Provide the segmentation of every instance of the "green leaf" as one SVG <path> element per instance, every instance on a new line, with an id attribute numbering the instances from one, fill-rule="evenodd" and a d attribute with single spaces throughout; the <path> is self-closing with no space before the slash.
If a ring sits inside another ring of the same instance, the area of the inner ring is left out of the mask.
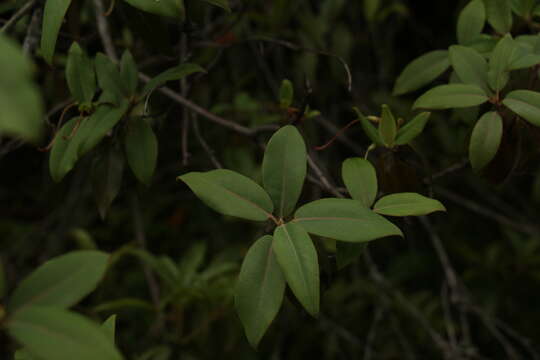
<path id="1" fill-rule="evenodd" d="M 118 194 L 122 183 L 122 178 L 124 166 L 124 160 L 120 151 L 111 146 L 106 153 L 99 156 L 94 159 L 91 178 L 92 178 L 93 195 L 97 205 L 98 211 L 102 219 L 105 219 L 108 210 L 111 204 Z"/>
<path id="2" fill-rule="evenodd" d="M 33 66 L 29 59 L 23 55 L 19 45 L 14 41 L 6 37 L 0 33 L 0 68 L 2 72 L 0 79 L 0 136 L 8 135 L 22 138 L 27 141 L 36 141 L 40 138 L 43 128 L 43 104 L 39 90 L 33 83 L 31 79 L 34 72 Z"/>
<path id="3" fill-rule="evenodd" d="M 68 57 L 66 67 L 66 79 L 71 93 L 77 102 L 82 103 L 87 103 L 91 102 L 96 91 L 96 84 L 95 71 L 93 62 L 80 47 L 75 41 L 70 48 L 68 53 Z"/>
<path id="4" fill-rule="evenodd" d="M 378 187 L 376 173 L 375 169 L 371 163 L 367 160 L 362 158 L 349 158 L 344 161 L 342 165 L 342 179 L 349 193 L 353 199 L 358 201 L 366 207 L 369 208 L 373 203 L 377 195 Z"/>
<path id="5" fill-rule="evenodd" d="M 59 308 L 43 306 L 30 306 L 16 313 L 7 325 L 9 334 L 25 347 L 31 354 L 41 359 L 52 360 L 119 360 L 123 358 L 98 325 L 78 314 Z"/>
<path id="6" fill-rule="evenodd" d="M 507 94 L 502 103 L 509 108 L 515 113 L 535 126 L 540 126 L 540 93 L 527 90 L 516 90 Z"/>
<path id="7" fill-rule="evenodd" d="M 98 53 L 95 59 L 95 63 L 98 81 L 100 88 L 109 93 L 115 96 L 117 101 L 124 97 L 128 97 L 129 93 L 125 84 L 116 65 L 104 54 Z"/>
<path id="8" fill-rule="evenodd" d="M 241 321 L 244 327 L 247 338 L 251 345 L 256 348 L 261 339 L 276 316 L 281 306 L 285 287 L 285 279 L 272 248 L 273 240 L 272 236 L 266 235 L 257 240 L 248 251 L 244 259 L 240 272 L 235 290 L 235 306 Z"/>
<path id="9" fill-rule="evenodd" d="M 501 142 L 503 130 L 503 122 L 501 117 L 495 110 L 484 114 L 477 122 L 472 132 L 469 149 L 469 158 L 473 169 L 478 172 L 483 168 L 495 157 Z"/>
<path id="10" fill-rule="evenodd" d="M 228 0 L 202 0 L 210 4 L 221 8 L 229 12 L 231 12 L 231 11 Z"/>
<path id="11" fill-rule="evenodd" d="M 483 89 L 487 93 L 489 92 L 488 79 L 488 65 L 484 57 L 474 49 L 459 45 L 449 47 L 450 61 L 454 70 L 462 82 L 466 84 L 476 85 Z"/>
<path id="12" fill-rule="evenodd" d="M 518 39 L 517 37 L 515 43 L 515 48 L 509 61 L 508 70 L 516 70 L 528 68 L 532 67 L 540 63 L 540 54 L 538 54 L 538 36 L 534 36 L 534 43 L 530 43 L 528 40 L 523 41 L 525 36 L 520 36 Z"/>
<path id="13" fill-rule="evenodd" d="M 511 31 L 512 23 L 512 13 L 511 8 L 510 1 L 506 0 L 483 0 L 486 8 L 486 14 L 487 20 L 494 29 L 501 34 L 505 34 Z"/>
<path id="14" fill-rule="evenodd" d="M 383 215 L 394 216 L 416 216 L 425 215 L 437 211 L 446 211 L 445 207 L 438 201 L 416 193 L 396 193 L 385 196 L 376 202 L 373 209 L 376 212 Z"/>
<path id="15" fill-rule="evenodd" d="M 115 344 L 116 323 L 116 315 L 111 315 L 101 326 L 101 328 L 108 338 L 111 343 Z"/>
<path id="16" fill-rule="evenodd" d="M 394 144 L 397 131 L 397 126 L 395 118 L 390 109 L 387 105 L 382 105 L 382 112 L 381 119 L 379 125 L 378 132 L 379 130 L 379 135 L 385 145 L 386 146 L 391 148 Z"/>
<path id="17" fill-rule="evenodd" d="M 131 96 L 135 95 L 137 89 L 138 81 L 138 73 L 137 66 L 135 62 L 131 53 L 127 49 L 123 54 L 121 59 L 120 66 L 120 76 L 124 85 L 127 90 L 127 93 Z"/>
<path id="18" fill-rule="evenodd" d="M 509 68 L 514 52 L 516 48 L 516 44 L 510 34 L 508 34 L 499 41 L 491 54 L 489 63 L 488 80 L 490 87 L 495 91 L 499 91 L 505 87 L 509 79 Z"/>
<path id="19" fill-rule="evenodd" d="M 189 63 L 185 63 L 169 69 L 163 72 L 155 77 L 146 84 L 143 89 L 142 94 L 145 95 L 152 91 L 156 88 L 164 84 L 169 81 L 179 80 L 191 74 L 198 72 L 205 72 L 207 71 L 197 64 Z"/>
<path id="20" fill-rule="evenodd" d="M 47 63 L 52 64 L 52 60 L 55 50 L 55 48 L 59 31 L 66 13 L 71 3 L 71 0 L 46 0 L 44 9 L 41 39 L 41 48 L 42 54 Z"/>
<path id="21" fill-rule="evenodd" d="M 336 243 L 336 261 L 338 269 L 342 269 L 356 260 L 364 251 L 368 243 L 360 243 L 342 242 L 340 241 Z"/>
<path id="22" fill-rule="evenodd" d="M 535 5 L 536 1 L 534 0 L 511 0 L 511 7 L 515 14 L 524 18 L 529 18 Z"/>
<path id="23" fill-rule="evenodd" d="M 169 17 L 178 19 L 183 21 L 185 17 L 185 9 L 183 0 L 161 0 L 157 1 L 155 0 L 151 1 L 147 0 L 124 0 L 130 5 L 143 11 L 157 15 Z"/>
<path id="24" fill-rule="evenodd" d="M 25 349 L 19 349 L 21 350 L 17 350 L 14 355 L 14 360 L 39 360 L 41 359 L 37 358 L 30 353 Z"/>
<path id="25" fill-rule="evenodd" d="M 275 210 L 277 215 L 282 218 L 287 216 L 293 211 L 300 196 L 306 175 L 307 165 L 307 157 L 306 146 L 301 135 L 294 126 L 288 125 L 280 129 L 273 135 L 269 141 L 265 151 L 262 165 L 263 181 L 263 186 L 273 200 Z"/>
<path id="26" fill-rule="evenodd" d="M 427 53 L 417 58 L 407 65 L 397 79 L 393 91 L 393 95 L 401 95 L 418 89 L 428 84 L 434 80 L 448 69 L 450 64 L 447 50 L 435 50 Z"/>
<path id="27" fill-rule="evenodd" d="M 256 221 L 265 221 L 272 217 L 273 205 L 272 201 L 268 194 L 257 184 L 250 179 L 242 175 L 232 171 L 224 169 L 217 169 L 205 173 L 193 172 L 177 177 L 186 183 L 197 196 L 211 208 L 225 215 L 233 216 Z"/>
<path id="28" fill-rule="evenodd" d="M 105 253 L 98 251 L 75 251 L 52 259 L 44 263 L 21 282 L 12 295 L 9 302 L 9 311 L 18 312 L 30 305 L 47 305 L 66 308 L 75 304 L 95 289 L 105 272 L 109 256 Z"/>
<path id="29" fill-rule="evenodd" d="M 404 145 L 409 143 L 420 134 L 421 134 L 431 114 L 430 112 L 422 112 L 416 116 L 399 129 L 396 139 L 396 145 Z"/>
<path id="30" fill-rule="evenodd" d="M 287 223 L 276 228 L 274 232 L 274 239 L 273 248 L 274 252 L 288 284 L 295 296 L 311 316 L 317 317 L 319 312 L 319 269 L 317 252 L 310 237 L 303 227 L 294 223 Z"/>
<path id="31" fill-rule="evenodd" d="M 388 236 L 396 235 L 403 236 L 402 231 L 392 223 L 381 216 L 375 213 L 356 200 L 327 198 L 314 201 L 303 206 L 298 209 L 295 214 L 294 222 L 299 224 L 306 229 L 309 233 L 342 241 L 353 242 L 364 242 Z"/>
<path id="32" fill-rule="evenodd" d="M 60 182 L 67 173 L 72 170 L 78 158 L 78 152 L 80 137 L 75 137 L 74 133 L 78 130 L 79 123 L 83 120 L 80 118 L 73 118 L 63 125 L 61 129 L 56 133 L 53 146 L 50 153 L 49 162 L 49 169 L 52 179 L 56 182 Z"/>
<path id="33" fill-rule="evenodd" d="M 282 109 L 286 109 L 290 107 L 293 101 L 294 95 L 294 89 L 292 84 L 290 80 L 286 79 L 284 79 L 281 84 L 279 96 L 280 100 L 280 106 Z"/>
<path id="34" fill-rule="evenodd" d="M 382 146 L 384 145 L 382 140 L 377 129 L 360 111 L 357 107 L 353 107 L 353 109 L 356 113 L 363 129 L 366 134 L 374 144 Z"/>
<path id="35" fill-rule="evenodd" d="M 143 118 L 135 117 L 130 120 L 125 139 L 125 147 L 128 164 L 139 181 L 149 186 L 156 167 L 158 152 L 158 141 L 149 123 Z"/>
<path id="36" fill-rule="evenodd" d="M 488 97 L 482 89 L 475 85 L 465 84 L 451 84 L 447 85 L 442 85 L 432 88 L 417 99 L 413 106 L 414 109 L 422 108 L 431 109 L 442 109 L 468 107 L 479 105 L 487 101 Z"/>
<path id="37" fill-rule="evenodd" d="M 467 4 L 461 12 L 458 19 L 457 26 L 457 35 L 458 43 L 468 45 L 479 37 L 485 24 L 486 12 L 484 4 L 482 0 L 473 0 Z"/>

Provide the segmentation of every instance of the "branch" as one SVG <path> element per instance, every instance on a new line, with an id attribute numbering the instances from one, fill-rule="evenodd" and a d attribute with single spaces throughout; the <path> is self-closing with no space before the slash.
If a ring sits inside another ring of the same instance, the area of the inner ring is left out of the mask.
<path id="1" fill-rule="evenodd" d="M 105 9 L 102 0 L 93 0 L 94 7 L 96 15 L 97 24 L 99 35 L 101 39 L 104 49 L 108 57 L 112 59 L 116 64 L 118 61 L 118 57 L 115 49 L 113 43 L 108 23 L 105 17 Z"/>
<path id="2" fill-rule="evenodd" d="M 36 3 L 36 0 L 30 0 L 16 12 L 12 15 L 12 16 L 4 25 L 0 30 L 0 33 L 4 33 L 9 31 L 10 28 L 16 24 L 18 20 L 19 20 L 24 16 L 31 11 Z"/>

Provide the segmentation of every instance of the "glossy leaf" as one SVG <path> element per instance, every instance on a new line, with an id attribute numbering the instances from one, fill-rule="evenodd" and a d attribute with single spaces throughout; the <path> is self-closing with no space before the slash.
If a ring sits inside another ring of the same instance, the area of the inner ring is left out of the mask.
<path id="1" fill-rule="evenodd" d="M 273 205 L 272 201 L 267 193 L 257 184 L 250 179 L 242 175 L 232 171 L 224 169 L 219 169 L 203 173 L 197 172 L 190 172 L 177 178 L 186 183 L 197 196 L 211 208 L 225 215 L 233 216 L 256 221 L 265 221 L 272 217 Z"/>
<path id="2" fill-rule="evenodd" d="M 528 90 L 516 90 L 507 94 L 502 103 L 509 108 L 515 113 L 535 126 L 540 126 L 540 93 Z"/>
<path id="3" fill-rule="evenodd" d="M 365 133 L 375 145 L 383 145 L 383 142 L 376 127 L 362 114 L 358 108 L 354 107 L 353 109 L 356 113 L 363 129 Z"/>
<path id="4" fill-rule="evenodd" d="M 394 144 L 397 131 L 397 126 L 395 118 L 390 109 L 387 105 L 382 105 L 382 114 L 380 120 L 378 131 L 379 131 L 379 135 L 383 142 L 386 146 L 391 148 Z"/>
<path id="5" fill-rule="evenodd" d="M 431 114 L 430 112 L 422 112 L 416 116 L 399 129 L 396 139 L 396 145 L 404 145 L 409 143 L 415 138 L 422 133 L 423 130 L 428 121 Z"/>
<path id="6" fill-rule="evenodd" d="M 445 207 L 438 201 L 416 193 L 395 193 L 383 197 L 376 202 L 373 208 L 374 211 L 380 214 L 391 216 L 416 216 L 425 215 L 437 211 L 446 211 Z"/>
<path id="7" fill-rule="evenodd" d="M 378 187 L 376 173 L 375 169 L 371 163 L 367 160 L 362 158 L 349 158 L 344 161 L 342 165 L 342 179 L 349 193 L 353 199 L 358 201 L 366 207 L 369 208 L 373 203 L 377 195 Z"/>
<path id="8" fill-rule="evenodd" d="M 149 186 L 156 167 L 158 152 L 158 141 L 149 123 L 143 118 L 134 117 L 130 121 L 125 140 L 125 147 L 128 164 L 139 181 Z"/>
<path id="9" fill-rule="evenodd" d="M 472 132 L 469 148 L 469 157 L 472 167 L 475 171 L 479 171 L 485 167 L 495 156 L 499 148 L 501 142 L 503 131 L 503 122 L 501 117 L 495 110 L 484 114 L 477 122 Z"/>
<path id="10" fill-rule="evenodd" d="M 116 323 L 116 315 L 111 315 L 101 326 L 101 328 L 108 338 L 111 343 L 115 344 Z"/>
<path id="11" fill-rule="evenodd" d="M 44 306 L 29 306 L 16 313 L 7 325 L 9 334 L 25 347 L 28 352 L 41 359 L 68 360 L 76 359 L 81 360 L 119 360 L 123 358 L 98 325 L 78 314 L 60 308 Z"/>
<path id="12" fill-rule="evenodd" d="M 122 178 L 124 166 L 124 160 L 121 153 L 112 146 L 108 151 L 95 159 L 92 168 L 92 183 L 94 199 L 95 199 L 99 213 L 102 219 L 105 219 L 108 210 L 111 204 L 118 194 L 122 183 Z"/>
<path id="13" fill-rule="evenodd" d="M 265 151 L 262 165 L 263 183 L 265 189 L 273 200 L 275 210 L 277 215 L 282 218 L 289 215 L 293 211 L 300 196 L 306 175 L 307 167 L 307 155 L 306 146 L 302 137 L 298 130 L 291 124 L 280 129 L 273 135 L 268 143 Z"/>
<path id="14" fill-rule="evenodd" d="M 251 345 L 256 348 L 261 339 L 276 316 L 281 306 L 285 287 L 285 279 L 272 248 L 273 240 L 272 236 L 266 235 L 257 240 L 251 247 L 245 257 L 240 272 L 235 290 L 235 306 L 243 325 L 248 339 Z"/>
<path id="15" fill-rule="evenodd" d="M 47 305 L 66 308 L 75 304 L 95 289 L 105 272 L 109 256 L 105 253 L 98 251 L 76 251 L 52 259 L 46 262 L 34 271 L 19 284 L 12 295 L 9 302 L 9 311 L 14 312 L 31 305 Z"/>
<path id="16" fill-rule="evenodd" d="M 215 6 L 217 6 L 229 12 L 231 11 L 228 0 L 202 0 L 204 1 Z"/>
<path id="17" fill-rule="evenodd" d="M 314 201 L 303 206 L 298 209 L 295 214 L 294 222 L 305 228 L 309 233 L 342 241 L 353 242 L 364 242 L 388 236 L 396 235 L 403 236 L 402 231 L 393 224 L 381 216 L 372 211 L 356 200 L 328 198 Z"/>
<path id="18" fill-rule="evenodd" d="M 33 83 L 31 78 L 34 72 L 33 66 L 28 57 L 24 55 L 19 45 L 11 39 L 6 37 L 0 33 L 0 68 L 2 72 L 0 79 L 0 136 L 8 135 L 22 138 L 27 141 L 35 141 L 40 138 L 43 128 L 43 104 L 39 90 Z"/>
<path id="19" fill-rule="evenodd" d="M 112 94 L 116 97 L 117 101 L 124 97 L 130 96 L 129 95 L 127 88 L 120 74 L 118 67 L 104 54 L 98 53 L 95 59 L 95 63 L 98 81 L 99 85 L 103 90 Z"/>
<path id="20" fill-rule="evenodd" d="M 531 36 L 523 35 L 515 39 L 515 47 L 508 65 L 508 70 L 515 70 L 529 68 L 534 66 L 540 63 L 539 42 L 540 36 L 532 36 L 532 39 L 528 40 Z"/>
<path id="21" fill-rule="evenodd" d="M 342 242 L 340 241 L 336 243 L 336 261 L 338 269 L 342 269 L 353 262 L 364 252 L 366 247 L 368 243 L 360 243 Z"/>
<path id="22" fill-rule="evenodd" d="M 474 49 L 459 45 L 454 45 L 449 48 L 450 61 L 454 70 L 457 74 L 462 83 L 476 85 L 481 88 L 487 93 L 489 92 L 488 79 L 488 65 L 484 57 Z"/>
<path id="23" fill-rule="evenodd" d="M 512 15 L 510 1 L 506 0 L 483 0 L 486 8 L 486 14 L 487 20 L 492 27 L 499 33 L 504 34 L 510 32 L 512 25 Z"/>
<path id="24" fill-rule="evenodd" d="M 490 87 L 497 92 L 505 87 L 509 79 L 509 68 L 516 46 L 516 45 L 510 34 L 508 34 L 499 41 L 491 54 L 489 63 L 488 80 Z"/>
<path id="25" fill-rule="evenodd" d="M 120 66 L 120 76 L 124 85 L 127 90 L 127 93 L 131 96 L 135 95 L 137 89 L 138 81 L 138 73 L 137 66 L 135 62 L 131 53 L 127 49 L 123 54 L 121 59 Z"/>
<path id="26" fill-rule="evenodd" d="M 294 89 L 292 84 L 290 80 L 286 79 L 285 78 L 282 82 L 279 95 L 280 103 L 281 108 L 286 109 L 290 107 L 293 101 L 294 95 Z"/>
<path id="27" fill-rule="evenodd" d="M 413 108 L 440 109 L 457 108 L 474 106 L 479 105 L 487 101 L 488 97 L 482 89 L 475 85 L 463 84 L 450 84 L 448 85 L 441 85 L 433 88 L 425 93 L 414 103 Z"/>
<path id="28" fill-rule="evenodd" d="M 294 223 L 287 223 L 276 228 L 274 232 L 274 241 L 273 246 L 274 252 L 288 284 L 295 296 L 311 316 L 317 317 L 319 312 L 319 269 L 317 252 L 310 237 L 303 227 Z"/>
<path id="29" fill-rule="evenodd" d="M 49 160 L 49 169 L 52 179 L 56 182 L 60 182 L 63 178 L 74 166 L 78 158 L 78 150 L 80 137 L 75 138 L 75 133 L 80 125 L 81 119 L 79 118 L 73 118 L 63 125 L 61 129 L 56 133 L 53 146 L 50 153 Z"/>
<path id="30" fill-rule="evenodd" d="M 87 103 L 91 102 L 96 91 L 96 76 L 93 62 L 80 47 L 75 41 L 70 48 L 68 53 L 68 57 L 66 67 L 66 79 L 71 93 L 77 102 L 82 103 Z"/>
<path id="31" fill-rule="evenodd" d="M 169 81 L 179 80 L 191 74 L 198 72 L 207 72 L 202 67 L 196 64 L 190 63 L 185 63 L 169 69 L 163 72 L 150 80 L 144 87 L 142 93 L 146 94 Z"/>
<path id="32" fill-rule="evenodd" d="M 409 63 L 402 72 L 397 79 L 393 92 L 394 95 L 399 95 L 414 91 L 428 84 L 437 78 L 449 68 L 450 64 L 447 50 L 435 50 L 427 53 Z"/>
<path id="33" fill-rule="evenodd" d="M 457 24 L 457 38 L 459 44 L 469 44 L 479 37 L 485 24 L 486 12 L 483 0 L 473 0 L 468 3 L 460 13 Z"/>
<path id="34" fill-rule="evenodd" d="M 143 11 L 157 15 L 180 19 L 180 20 L 184 20 L 185 16 L 185 9 L 183 0 L 161 0 L 157 1 L 141 0 L 124 0 L 130 5 Z"/>
<path id="35" fill-rule="evenodd" d="M 42 54 L 47 63 L 51 64 L 55 49 L 59 31 L 66 13 L 71 3 L 71 0 L 46 0 L 43 15 L 43 21 L 41 39 L 41 48 Z"/>

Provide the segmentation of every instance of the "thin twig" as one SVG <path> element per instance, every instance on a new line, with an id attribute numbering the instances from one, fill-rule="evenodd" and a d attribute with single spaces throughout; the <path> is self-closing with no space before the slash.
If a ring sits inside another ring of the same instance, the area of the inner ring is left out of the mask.
<path id="1" fill-rule="evenodd" d="M 118 58 L 113 42 L 110 31 L 108 22 L 104 15 L 106 11 L 105 10 L 102 0 L 93 0 L 97 23 L 98 31 L 106 54 L 112 61 L 116 63 L 118 62 Z"/>
<path id="2" fill-rule="evenodd" d="M 194 118 L 192 122 L 194 130 L 195 135 L 200 144 L 203 148 L 208 156 L 215 167 L 219 169 L 223 168 L 222 164 L 221 164 L 217 158 L 216 159 L 215 153 L 201 135 L 199 127 L 198 120 L 194 114 Z"/>
<path id="3" fill-rule="evenodd" d="M 30 0 L 16 12 L 12 15 L 10 19 L 6 22 L 0 30 L 0 33 L 8 32 L 10 28 L 16 24 L 18 20 L 19 20 L 24 16 L 31 11 L 36 3 L 36 0 Z"/>
<path id="4" fill-rule="evenodd" d="M 335 187 L 331 184 L 321 169 L 314 160 L 312 156 L 309 153 L 307 157 L 309 167 L 312 169 L 320 180 L 320 181 L 324 186 L 325 190 L 326 190 L 331 193 L 335 196 L 339 198 L 344 198 L 344 195 L 337 191 Z"/>
<path id="5" fill-rule="evenodd" d="M 32 55 L 37 47 L 38 46 L 41 33 L 41 27 L 43 11 L 40 6 L 34 9 L 30 23 L 28 27 L 26 36 L 24 40 L 22 48 L 25 55 Z"/>

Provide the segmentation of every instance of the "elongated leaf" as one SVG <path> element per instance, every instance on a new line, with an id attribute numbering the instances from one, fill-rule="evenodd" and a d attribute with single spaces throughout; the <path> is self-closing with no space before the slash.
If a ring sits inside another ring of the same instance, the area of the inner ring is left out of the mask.
<path id="1" fill-rule="evenodd" d="M 338 269 L 342 269 L 356 260 L 364 251 L 368 243 L 360 243 L 342 242 L 340 241 L 336 243 L 336 261 Z"/>
<path id="2" fill-rule="evenodd" d="M 8 322 L 8 332 L 33 355 L 41 359 L 68 360 L 76 359 L 81 360 L 119 360 L 123 358 L 98 325 L 78 314 L 60 308 L 44 306 L 30 306 L 16 313 L 14 317 Z"/>
<path id="3" fill-rule="evenodd" d="M 508 65 L 508 70 L 515 70 L 528 68 L 537 65 L 540 61 L 539 44 L 540 37 L 536 36 L 522 35 L 515 39 L 515 47 Z"/>
<path id="4" fill-rule="evenodd" d="M 395 137 L 397 132 L 397 126 L 395 118 L 390 109 L 387 105 L 382 105 L 382 111 L 381 120 L 379 126 L 379 135 L 383 142 L 387 147 L 393 147 L 395 141 Z"/>
<path id="5" fill-rule="evenodd" d="M 510 1 L 506 0 L 483 0 L 486 8 L 486 14 L 487 20 L 492 27 L 499 33 L 504 34 L 510 32 L 512 25 L 512 15 Z"/>
<path id="6" fill-rule="evenodd" d="M 516 90 L 507 94 L 503 101 L 503 104 L 527 121 L 536 126 L 540 126 L 540 93 L 527 90 Z"/>
<path id="7" fill-rule="evenodd" d="M 342 179 L 351 197 L 359 202 L 368 208 L 372 205 L 377 195 L 378 187 L 376 173 L 375 169 L 371 163 L 367 160 L 362 158 L 349 158 L 342 163 Z"/>
<path id="8" fill-rule="evenodd" d="M 149 185 L 156 166 L 158 151 L 158 144 L 157 139 L 150 125 L 144 118 L 131 118 L 125 140 L 125 146 L 128 164 L 139 181 L 147 185 Z"/>
<path id="9" fill-rule="evenodd" d="M 104 332 L 112 344 L 115 344 L 116 323 L 116 315 L 111 315 L 101 326 L 101 328 Z"/>
<path id="10" fill-rule="evenodd" d="M 360 111 L 357 107 L 353 107 L 353 109 L 356 113 L 363 129 L 366 134 L 374 144 L 383 146 L 384 145 L 382 140 L 377 129 Z"/>
<path id="11" fill-rule="evenodd" d="M 43 104 L 40 93 L 32 81 L 32 76 L 34 72 L 33 66 L 29 59 L 23 54 L 19 45 L 14 41 L 6 37 L 0 33 L 0 68 L 2 73 L 0 77 L 0 136 L 8 135 L 22 138 L 27 141 L 37 141 L 41 135 L 43 128 Z"/>
<path id="12" fill-rule="evenodd" d="M 112 146 L 107 152 L 101 156 L 97 157 L 94 161 L 92 169 L 92 179 L 93 193 L 101 218 L 104 219 L 108 209 L 120 190 L 124 166 L 124 160 L 121 153 Z"/>
<path id="13" fill-rule="evenodd" d="M 447 50 L 435 50 L 427 53 L 414 60 L 406 66 L 402 73 L 399 75 L 392 93 L 395 95 L 399 95 L 414 91 L 428 84 L 434 80 L 448 69 L 450 64 Z"/>
<path id="14" fill-rule="evenodd" d="M 65 15 L 71 3 L 71 0 L 46 0 L 44 9 L 41 42 L 41 48 L 42 54 L 47 63 L 52 64 L 52 60 L 54 53 L 58 35 L 61 26 Z"/>
<path id="15" fill-rule="evenodd" d="M 292 84 L 290 80 L 286 79 L 285 78 L 282 82 L 279 95 L 280 103 L 281 108 L 286 109 L 291 106 L 294 96 L 294 89 Z"/>
<path id="16" fill-rule="evenodd" d="M 394 216 L 416 216 L 425 215 L 437 211 L 446 211 L 445 207 L 438 201 L 416 193 L 396 193 L 385 196 L 376 202 L 373 209 L 376 212 L 383 215 Z"/>
<path id="17" fill-rule="evenodd" d="M 215 6 L 217 6 L 229 12 L 231 11 L 228 0 L 202 0 L 204 1 Z"/>
<path id="18" fill-rule="evenodd" d="M 179 80 L 191 74 L 198 72 L 205 72 L 207 71 L 197 64 L 189 63 L 185 63 L 169 69 L 156 76 L 145 85 L 142 93 L 146 94 L 169 81 Z"/>
<path id="19" fill-rule="evenodd" d="M 396 139 L 396 145 L 404 145 L 409 143 L 420 134 L 421 134 L 431 114 L 430 112 L 422 112 L 416 116 L 399 129 Z"/>
<path id="20" fill-rule="evenodd" d="M 310 237 L 303 227 L 294 223 L 287 223 L 276 228 L 274 232 L 274 238 L 273 249 L 279 264 L 283 272 L 288 284 L 295 296 L 311 316 L 317 317 L 319 312 L 319 269 L 317 252 Z"/>
<path id="21" fill-rule="evenodd" d="M 185 16 L 185 9 L 183 0 L 161 0 L 157 1 L 141 0 L 124 0 L 129 4 L 134 7 L 146 12 L 158 15 L 184 20 Z"/>
<path id="22" fill-rule="evenodd" d="M 52 179 L 56 182 L 60 182 L 63 178 L 74 166 L 78 158 L 79 138 L 75 138 L 74 132 L 78 130 L 76 128 L 82 120 L 79 118 L 73 118 L 63 125 L 61 129 L 57 133 L 55 137 L 53 146 L 50 153 L 49 162 L 49 169 Z"/>
<path id="23" fill-rule="evenodd" d="M 414 102 L 413 108 L 440 109 L 457 108 L 474 106 L 479 105 L 487 101 L 488 97 L 482 89 L 475 85 L 461 84 L 451 84 L 447 85 L 442 85 L 435 87 L 428 91 Z"/>
<path id="24" fill-rule="evenodd" d="M 396 235 L 403 236 L 402 231 L 393 224 L 355 200 L 345 199 L 331 199 L 325 199 L 317 200 L 300 207 L 295 214 L 294 222 L 299 224 L 303 227 L 310 233 L 338 240 L 350 242 L 364 242 L 388 236 Z"/>
<path id="25" fill-rule="evenodd" d="M 475 171 L 479 171 L 487 165 L 495 156 L 498 150 L 502 138 L 503 128 L 503 124 L 502 119 L 498 113 L 494 111 L 484 114 L 477 122 L 473 130 L 471 137 L 469 149 L 469 157 L 472 167 Z"/>
<path id="26" fill-rule="evenodd" d="M 509 68 L 516 48 L 516 44 L 510 34 L 508 34 L 500 40 L 499 40 L 490 57 L 488 76 L 489 85 L 493 90 L 498 91 L 505 87 L 509 79 Z"/>
<path id="27" fill-rule="evenodd" d="M 66 68 L 66 79 L 71 93 L 78 103 L 87 103 L 91 102 L 96 91 L 96 82 L 95 71 L 93 62 L 80 47 L 75 41 L 69 50 Z"/>
<path id="28" fill-rule="evenodd" d="M 485 24 L 486 12 L 483 0 L 474 0 L 469 2 L 461 12 L 458 19 L 457 28 L 457 35 L 458 43 L 467 45 L 479 37 Z"/>
<path id="29" fill-rule="evenodd" d="M 129 95 L 128 89 L 121 76 L 117 66 L 104 54 L 98 53 L 95 59 L 95 64 L 99 86 L 105 91 L 115 96 L 117 101 L 124 97 L 128 97 Z"/>
<path id="30" fill-rule="evenodd" d="M 277 262 L 272 247 L 273 240 L 272 236 L 267 235 L 260 238 L 253 244 L 247 253 L 242 265 L 235 291 L 235 306 L 244 327 L 248 340 L 255 349 L 280 309 L 282 303 L 285 286 L 285 279 L 281 270 L 280 266 Z"/>
<path id="31" fill-rule="evenodd" d="M 210 207 L 215 210 L 223 214 L 256 221 L 264 221 L 272 217 L 273 205 L 272 201 L 267 193 L 257 184 L 250 179 L 244 176 L 232 171 L 224 169 L 217 169 L 205 173 L 193 172 L 178 177 L 178 179 L 184 181 L 198 197 Z"/>
<path id="32" fill-rule="evenodd" d="M 484 57 L 474 49 L 459 45 L 454 45 L 449 48 L 450 60 L 453 68 L 463 83 L 468 84 L 476 85 L 481 88 L 487 93 L 489 92 L 488 79 L 488 65 Z"/>
<path id="33" fill-rule="evenodd" d="M 531 14 L 536 2 L 535 0 L 511 0 L 511 7 L 514 12 L 515 13 L 520 16 L 526 18 L 531 15 Z"/>
<path id="34" fill-rule="evenodd" d="M 138 81 L 138 73 L 137 66 L 135 62 L 131 53 L 127 49 L 123 54 L 121 59 L 120 68 L 120 76 L 129 95 L 132 96 L 134 95 L 137 89 Z"/>
<path id="35" fill-rule="evenodd" d="M 103 276 L 107 266 L 108 254 L 98 251 L 76 251 L 52 259 L 43 264 L 20 283 L 10 298 L 9 309 L 12 313 L 30 305 L 48 305 L 67 308 L 75 304 L 92 291 Z"/>
<path id="36" fill-rule="evenodd" d="M 265 189 L 273 200 L 275 210 L 277 215 L 282 218 L 289 215 L 294 209 L 301 193 L 306 174 L 307 166 L 307 157 L 306 146 L 302 137 L 298 131 L 294 126 L 288 125 L 280 129 L 273 135 L 268 143 L 264 156 L 262 165 L 263 183 Z"/>

